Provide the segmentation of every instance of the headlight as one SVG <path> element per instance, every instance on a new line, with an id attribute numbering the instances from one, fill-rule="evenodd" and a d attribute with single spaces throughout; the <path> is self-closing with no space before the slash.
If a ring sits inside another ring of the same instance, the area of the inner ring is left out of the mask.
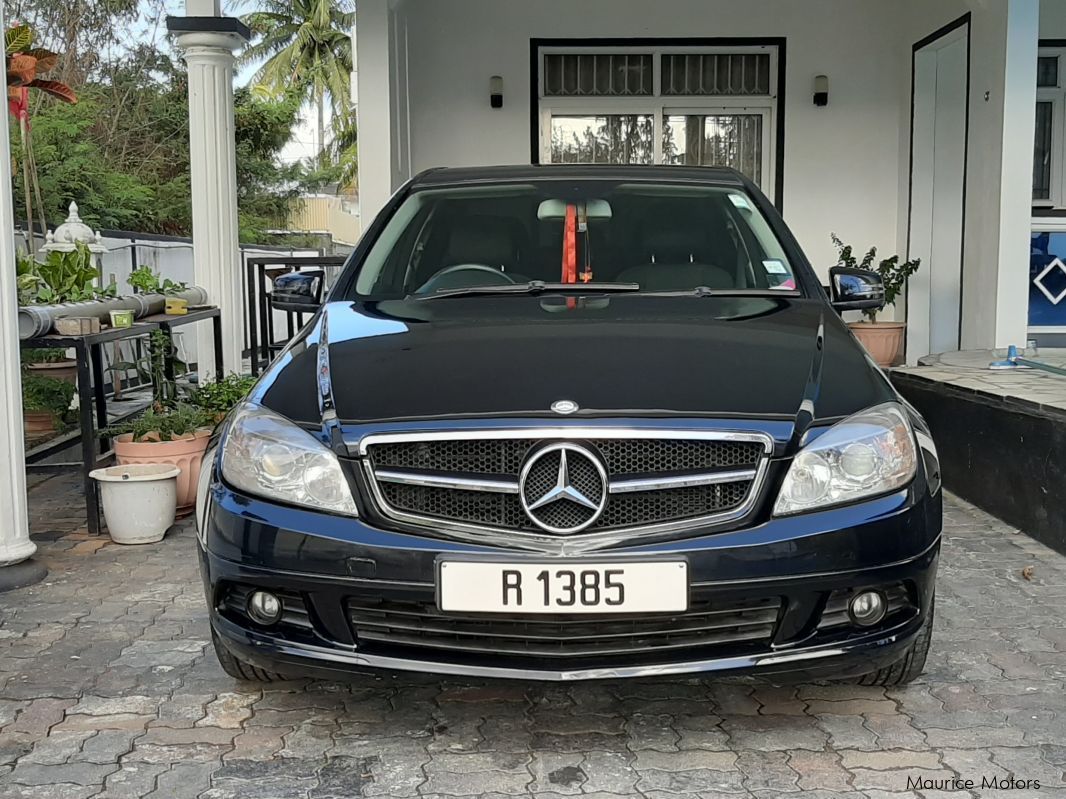
<path id="1" fill-rule="evenodd" d="M 885 403 L 852 416 L 837 424 L 801 449 L 792 462 L 777 499 L 774 510 L 774 515 L 786 515 L 854 501 L 866 497 L 890 492 L 905 485 L 913 478 L 916 468 L 916 455 L 912 430 L 903 409 L 897 403 Z"/>
<path id="2" fill-rule="evenodd" d="M 357 510 L 347 481 L 337 456 L 311 435 L 287 420 L 257 405 L 247 404 L 234 416 L 223 442 L 221 469 L 223 478 L 234 487 L 257 496 L 352 516 L 357 516 Z"/>

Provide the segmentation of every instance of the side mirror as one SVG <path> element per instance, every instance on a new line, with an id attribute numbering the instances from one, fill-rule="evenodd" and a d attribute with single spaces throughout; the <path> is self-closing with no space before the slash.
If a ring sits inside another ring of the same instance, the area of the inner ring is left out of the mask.
<path id="1" fill-rule="evenodd" d="M 837 311 L 854 310 L 881 310 L 885 305 L 885 290 L 881 276 L 877 272 L 855 268 L 836 266 L 830 269 L 830 292 L 832 305 Z"/>
<path id="2" fill-rule="evenodd" d="M 278 276 L 273 282 L 273 290 L 271 296 L 271 306 L 279 310 L 303 313 L 312 313 L 321 305 L 324 285 L 324 270 L 308 270 Z"/>

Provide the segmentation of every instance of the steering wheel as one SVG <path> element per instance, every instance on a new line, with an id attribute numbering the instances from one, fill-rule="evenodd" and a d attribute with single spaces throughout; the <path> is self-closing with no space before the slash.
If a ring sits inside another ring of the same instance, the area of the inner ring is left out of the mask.
<path id="1" fill-rule="evenodd" d="M 420 294 L 430 293 L 439 290 L 487 285 L 502 285 L 515 284 L 515 280 L 505 273 L 496 268 L 482 264 L 457 264 L 442 269 L 429 278 L 415 293 Z M 491 280 L 486 279 L 489 275 L 493 276 Z"/>

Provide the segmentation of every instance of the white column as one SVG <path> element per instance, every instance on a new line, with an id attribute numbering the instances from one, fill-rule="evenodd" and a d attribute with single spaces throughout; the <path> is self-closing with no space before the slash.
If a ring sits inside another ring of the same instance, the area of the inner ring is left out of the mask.
<path id="1" fill-rule="evenodd" d="M 982 349 L 1025 344 L 1027 330 L 1033 146 L 1035 131 L 1036 73 L 1039 33 L 1039 0 L 972 0 L 969 125 L 964 257 L 962 275 L 962 349 Z"/>
<path id="2" fill-rule="evenodd" d="M 354 89 L 357 99 L 359 199 L 361 223 L 364 231 L 392 194 L 392 137 L 390 45 L 390 12 L 388 0 L 359 0 L 356 12 L 356 26 L 354 38 L 356 46 Z"/>
<path id="3" fill-rule="evenodd" d="M 7 114 L 0 114 L 0 245 L 0 451 L 4 452 L 0 460 L 0 589 L 32 581 L 16 578 L 17 583 L 12 583 L 9 569 L 33 556 L 37 547 L 29 538 L 22 415 L 21 379 L 17 325 L 17 301 L 15 257 L 13 207 Z M 0 30 L 5 28 L 0 8 Z"/>
<path id="4" fill-rule="evenodd" d="M 995 322 L 995 347 L 1005 347 L 1013 343 L 1023 348 L 1027 340 L 1029 284 L 1029 259 L 1031 247 L 1033 141 L 1035 137 L 1035 114 L 1040 10 L 1038 0 L 1009 0 L 1006 12 L 1002 137 L 1003 149 L 1000 167 L 1000 225 L 997 280 L 994 286 L 997 298 Z"/>
<path id="5" fill-rule="evenodd" d="M 242 361 L 244 299 L 240 269 L 237 212 L 233 95 L 234 51 L 243 46 L 246 40 L 241 34 L 230 31 L 197 30 L 177 32 L 176 40 L 188 66 L 194 282 L 207 290 L 210 302 L 221 308 L 223 365 L 226 372 L 240 372 Z M 213 376 L 215 365 L 210 339 L 205 329 L 198 337 L 198 372 L 205 378 Z M 171 30 L 179 27 L 172 17 Z"/>

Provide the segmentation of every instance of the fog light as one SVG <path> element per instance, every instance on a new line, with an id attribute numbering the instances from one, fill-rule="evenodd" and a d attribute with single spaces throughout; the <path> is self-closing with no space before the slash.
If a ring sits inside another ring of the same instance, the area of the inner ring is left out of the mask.
<path id="1" fill-rule="evenodd" d="M 887 606 L 883 595 L 877 591 L 862 591 L 854 596 L 849 603 L 849 616 L 855 624 L 866 627 L 873 626 L 882 620 L 886 613 Z"/>
<path id="2" fill-rule="evenodd" d="M 254 621 L 264 625 L 272 625 L 280 619 L 282 611 L 282 604 L 278 597 L 266 591 L 254 591 L 248 599 L 248 613 Z"/>

